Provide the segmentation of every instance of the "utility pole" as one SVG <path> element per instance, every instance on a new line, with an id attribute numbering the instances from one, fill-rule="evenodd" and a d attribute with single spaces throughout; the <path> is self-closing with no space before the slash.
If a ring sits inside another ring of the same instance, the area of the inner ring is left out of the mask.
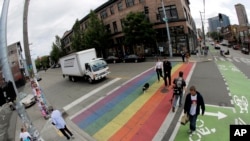
<path id="1" fill-rule="evenodd" d="M 26 61 L 28 69 L 30 79 L 31 78 L 35 77 L 34 76 L 34 73 L 32 63 L 30 52 L 29 46 L 30 44 L 29 45 L 28 34 L 28 24 L 27 26 L 28 18 L 28 9 L 30 0 L 25 0 L 24 6 L 23 19 L 23 35 L 24 49 Z"/>
<path id="2" fill-rule="evenodd" d="M 11 69 L 8 61 L 7 41 L 7 21 L 8 9 L 10 0 L 4 0 L 3 7 L 2 5 L 2 10 L 0 24 L 0 57 L 3 74 L 6 81 L 6 82 L 10 82 L 12 90 L 16 93 L 17 99 L 15 103 L 16 105 L 16 110 L 18 113 L 18 114 L 22 121 L 23 125 L 27 128 L 29 133 L 35 138 L 39 141 L 44 141 L 40 136 L 38 131 L 33 125 L 23 105 L 21 104 L 20 99 L 20 95 L 19 95 L 15 84 L 14 81 Z"/>
<path id="3" fill-rule="evenodd" d="M 165 21 L 167 33 L 169 41 L 169 53 L 170 57 L 174 56 L 172 54 L 172 47 L 170 34 L 169 29 L 168 20 L 166 14 L 165 7 L 163 1 L 164 0 L 161 1 L 162 5 L 162 9 L 164 14 L 164 16 L 163 20 Z"/>
<path id="4" fill-rule="evenodd" d="M 202 18 L 202 14 L 201 13 L 203 12 L 200 12 L 200 14 L 202 25 L 203 38 L 203 42 L 204 48 L 205 50 L 205 34 L 204 31 L 205 33 L 204 28 L 204 23 Z M 202 55 L 204 52 L 205 51 L 202 51 Z"/>

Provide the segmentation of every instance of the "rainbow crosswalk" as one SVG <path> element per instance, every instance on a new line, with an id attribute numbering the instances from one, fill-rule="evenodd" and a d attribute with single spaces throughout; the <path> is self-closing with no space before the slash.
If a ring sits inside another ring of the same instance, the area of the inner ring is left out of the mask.
<path id="1" fill-rule="evenodd" d="M 167 115 L 168 115 L 171 108 L 171 103 L 169 102 L 172 96 L 172 91 L 170 88 L 168 92 L 163 91 L 164 87 L 164 83 L 162 79 L 159 83 L 157 79 L 156 73 L 153 68 L 144 72 L 138 76 L 124 84 L 120 88 L 113 91 L 107 96 L 88 108 L 72 118 L 72 121 L 81 129 L 97 140 L 102 141 L 116 141 L 120 140 L 129 141 L 148 141 L 153 139 Z M 184 64 L 182 63 L 173 63 L 172 75 L 172 79 L 178 76 L 179 71 L 184 71 L 184 78 L 186 78 L 192 67 L 193 63 Z M 142 91 L 142 87 L 147 81 L 150 85 L 149 89 L 144 93 Z"/>

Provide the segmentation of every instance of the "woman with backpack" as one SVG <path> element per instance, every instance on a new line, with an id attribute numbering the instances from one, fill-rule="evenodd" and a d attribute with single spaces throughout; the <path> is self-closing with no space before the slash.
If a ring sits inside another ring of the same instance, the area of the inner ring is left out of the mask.
<path id="1" fill-rule="evenodd" d="M 174 84 L 173 87 L 173 95 L 172 100 L 173 98 L 173 103 L 172 112 L 175 112 L 176 104 L 177 106 L 177 102 L 179 99 L 179 107 L 183 106 L 182 105 L 182 101 L 183 91 L 185 89 L 186 85 L 186 83 L 183 77 L 183 73 L 181 70 L 179 73 L 179 77 L 174 79 L 173 84 Z"/>

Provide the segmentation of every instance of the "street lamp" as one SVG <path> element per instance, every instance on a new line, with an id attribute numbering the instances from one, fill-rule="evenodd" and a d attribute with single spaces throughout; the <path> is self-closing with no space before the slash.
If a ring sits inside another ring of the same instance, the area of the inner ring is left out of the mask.
<path id="1" fill-rule="evenodd" d="M 168 20 L 166 14 L 165 7 L 163 1 L 164 0 L 161 1 L 162 5 L 162 11 L 163 9 L 164 16 L 163 20 L 165 21 L 167 33 L 169 41 L 169 54 L 171 58 L 172 56 L 172 50 L 171 39 L 169 31 Z"/>

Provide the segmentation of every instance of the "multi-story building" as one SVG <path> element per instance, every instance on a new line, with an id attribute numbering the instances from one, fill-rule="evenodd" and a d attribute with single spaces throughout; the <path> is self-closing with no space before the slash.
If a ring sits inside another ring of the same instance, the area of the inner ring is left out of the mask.
<path id="1" fill-rule="evenodd" d="M 244 5 L 243 5 L 239 3 L 240 4 L 236 4 L 235 7 L 238 19 L 239 25 L 243 26 L 247 26 L 249 24 L 248 19 Z"/>
<path id="2" fill-rule="evenodd" d="M 167 33 L 166 26 L 165 22 L 163 20 L 164 14 L 162 4 L 162 0 L 110 0 L 100 6 L 96 9 L 94 11 L 103 22 L 108 30 L 111 32 L 112 46 L 106 48 L 106 54 L 113 54 L 117 55 L 122 54 L 127 54 L 127 52 L 138 54 L 140 50 L 146 55 L 159 53 L 159 47 L 163 47 L 163 54 L 168 55 L 169 53 L 169 45 Z M 171 40 L 173 55 L 178 55 L 182 49 L 189 51 L 194 50 L 197 46 L 197 36 L 195 24 L 190 12 L 189 0 L 163 0 L 168 21 L 169 28 Z M 156 31 L 157 35 L 155 44 L 142 46 L 130 47 L 123 45 L 124 35 L 122 31 L 122 19 L 126 18 L 127 14 L 131 12 L 141 12 L 145 13 L 149 20 L 153 25 L 153 29 Z M 73 31 L 71 30 L 65 32 L 62 38 L 62 40 L 65 50 L 69 53 L 74 51 L 71 46 L 71 42 Z M 88 15 L 80 20 L 81 25 L 81 29 L 84 30 L 88 27 Z M 144 11 L 147 10 L 147 12 Z"/>
<path id="3" fill-rule="evenodd" d="M 230 22 L 229 17 L 223 14 L 221 14 L 222 16 L 222 20 L 220 21 L 218 16 L 210 18 L 208 18 L 209 30 L 209 32 L 217 32 L 219 27 L 220 30 L 222 28 L 230 25 Z"/>
<path id="4" fill-rule="evenodd" d="M 7 47 L 8 49 L 8 62 L 10 66 L 12 72 L 13 78 L 15 82 L 17 87 L 20 86 L 24 85 L 26 81 L 25 76 L 25 71 L 22 53 L 22 48 L 20 42 L 17 42 L 12 44 Z M 0 86 L 2 86 L 4 81 L 5 81 L 3 78 L 4 77 L 1 68 L 0 75 Z"/>
<path id="5" fill-rule="evenodd" d="M 224 38 L 224 39 L 228 40 L 231 44 L 242 43 L 245 41 L 249 41 L 250 39 L 250 27 L 248 26 L 233 25 L 229 25 L 229 26 L 223 28 L 222 33 L 222 34 Z"/>

